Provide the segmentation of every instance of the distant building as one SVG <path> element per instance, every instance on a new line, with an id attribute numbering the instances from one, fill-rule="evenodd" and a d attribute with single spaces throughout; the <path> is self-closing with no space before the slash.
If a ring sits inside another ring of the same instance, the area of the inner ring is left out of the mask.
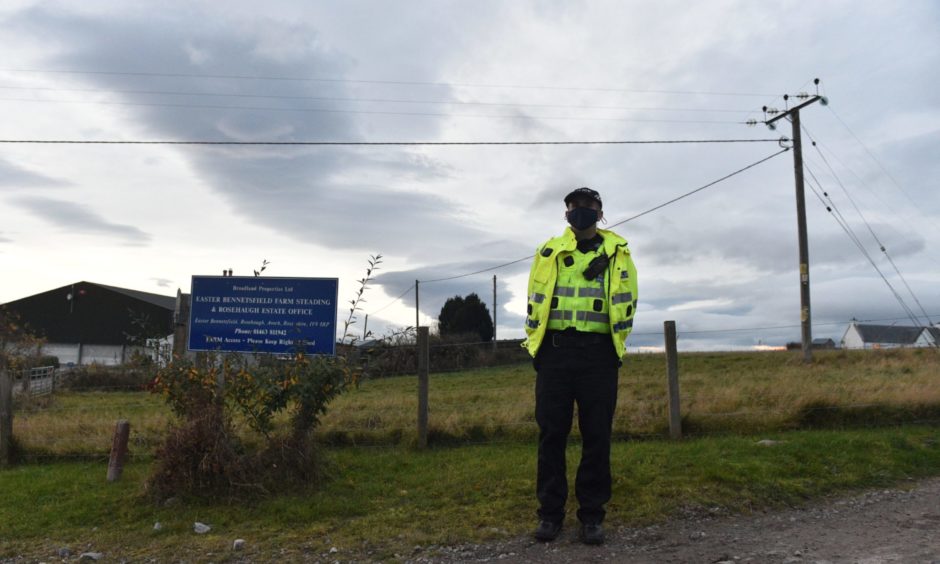
<path id="1" fill-rule="evenodd" d="M 858 349 L 938 346 L 940 342 L 940 328 L 931 326 L 925 327 L 865 324 L 854 322 L 849 325 L 841 340 L 842 348 Z"/>
<path id="2" fill-rule="evenodd" d="M 106 365 L 123 364 L 136 351 L 145 352 L 144 344 L 149 340 L 163 340 L 172 335 L 174 327 L 173 316 L 177 298 L 83 281 L 4 304 L 0 306 L 16 314 L 32 333 L 46 341 L 41 353 L 58 357 L 62 365 L 78 365 L 95 363 Z"/>
<path id="3" fill-rule="evenodd" d="M 811 349 L 835 349 L 836 345 L 832 338 L 817 338 L 811 340 Z M 787 350 L 802 350 L 802 342 L 787 342 L 785 348 Z"/>
<path id="4" fill-rule="evenodd" d="M 833 339 L 829 338 L 818 338 L 811 341 L 811 345 L 813 349 L 835 349 L 836 345 Z"/>

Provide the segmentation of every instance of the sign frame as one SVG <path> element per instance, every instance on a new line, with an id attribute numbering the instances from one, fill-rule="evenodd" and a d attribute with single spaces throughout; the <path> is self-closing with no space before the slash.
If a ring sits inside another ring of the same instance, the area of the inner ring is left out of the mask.
<path id="1" fill-rule="evenodd" d="M 338 307 L 339 278 L 332 277 L 272 277 L 192 275 L 190 290 L 189 330 L 186 344 L 187 350 L 195 352 L 222 352 L 285 355 L 294 353 L 298 341 L 314 342 L 303 347 L 307 354 L 335 356 Z M 197 285 L 210 287 L 218 293 L 210 296 L 202 293 L 197 296 Z M 207 329 L 213 325 L 230 327 L 232 331 L 212 332 Z M 308 327 L 306 321 L 298 321 L 306 314 L 317 327 Z M 206 312 L 207 307 L 214 310 L 223 308 L 244 311 Z M 294 304 L 294 300 L 306 300 L 301 304 L 308 307 L 287 307 Z M 329 334 L 329 347 L 321 346 L 327 330 Z M 314 316 L 312 307 L 329 309 Z M 326 305 L 314 302 L 329 298 L 330 304 Z M 285 318 L 289 311 L 294 318 L 293 322 Z M 293 338 L 297 332 L 304 331 L 300 339 Z M 231 288 L 227 293 L 222 289 L 223 285 Z M 249 303 L 244 307 L 240 306 L 244 299 Z M 298 288 L 303 295 L 293 294 Z M 238 320 L 227 317 L 237 314 Z M 300 330 L 301 324 L 309 329 Z M 212 314 L 222 318 L 209 318 Z"/>

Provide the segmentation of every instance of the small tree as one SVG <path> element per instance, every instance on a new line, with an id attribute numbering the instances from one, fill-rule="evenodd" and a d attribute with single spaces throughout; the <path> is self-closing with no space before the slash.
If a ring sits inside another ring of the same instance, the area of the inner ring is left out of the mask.
<path id="1" fill-rule="evenodd" d="M 491 316 L 486 305 L 480 299 L 476 293 L 471 293 L 465 297 L 455 296 L 447 300 L 442 308 L 438 318 L 439 326 L 439 331 L 442 337 L 451 336 L 468 333 L 478 335 L 481 341 L 489 341 L 493 339 L 494 330 Z"/>

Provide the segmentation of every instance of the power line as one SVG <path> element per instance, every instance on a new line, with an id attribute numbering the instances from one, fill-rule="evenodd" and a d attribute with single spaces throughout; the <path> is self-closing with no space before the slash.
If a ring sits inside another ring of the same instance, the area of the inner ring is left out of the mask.
<path id="1" fill-rule="evenodd" d="M 818 137 L 814 137 L 814 141 L 817 147 L 825 150 L 829 155 L 833 159 L 852 175 L 856 182 L 865 189 L 880 202 L 883 209 L 887 210 L 903 223 L 908 229 L 916 233 L 926 240 L 930 239 L 921 233 L 915 228 L 913 219 L 905 214 L 899 212 L 875 190 L 857 173 L 830 148 L 823 143 Z M 890 224 L 885 225 L 903 238 L 907 236 L 896 229 Z M 930 255 L 930 249 L 928 248 L 924 251 L 933 262 L 940 264 L 937 259 Z M 813 135 L 804 127 L 808 135 Z"/>
<path id="2" fill-rule="evenodd" d="M 521 262 L 533 258 L 530 256 L 527 256 L 505 263 L 468 273 L 461 274 L 448 277 L 419 281 L 422 283 L 431 283 L 447 281 L 471 276 L 495 270 Z"/>
<path id="3" fill-rule="evenodd" d="M 452 100 L 426 100 L 383 98 L 362 98 L 315 96 L 297 96 L 285 95 L 179 91 L 155 90 L 77 88 L 64 88 L 0 85 L 0 90 L 21 90 L 51 92 L 68 92 L 145 95 L 209 97 L 288 100 L 370 103 L 416 104 L 523 107 L 569 109 L 614 110 L 717 113 L 726 113 L 745 114 L 748 110 L 663 107 L 649 107 L 531 103 Z M 57 100 L 35 99 L 36 102 L 57 102 Z"/>
<path id="4" fill-rule="evenodd" d="M 388 303 L 384 306 L 372 312 L 371 311 L 371 315 L 375 315 L 401 300 L 402 297 L 412 290 L 415 286 L 413 284 L 410 286 L 397 297 Z"/>
<path id="5" fill-rule="evenodd" d="M 1 144 L 27 144 L 110 145 L 210 145 L 233 146 L 477 146 L 496 145 L 500 146 L 511 145 L 632 145 L 655 144 L 710 144 L 779 142 L 779 139 L 711 139 L 665 140 L 557 141 L 395 141 L 370 142 L 348 141 L 218 141 L 196 140 L 96 140 L 44 139 L 0 139 Z"/>
<path id="6" fill-rule="evenodd" d="M 805 131 L 811 140 L 812 144 L 828 169 L 830 173 L 836 181 L 860 217 L 883 254 L 891 265 L 898 276 L 923 314 L 929 326 L 931 322 L 925 309 L 889 254 L 884 244 L 878 237 L 860 209 L 831 165 L 810 135 L 808 131 Z M 829 194 L 825 194 L 827 198 Z"/>
<path id="7" fill-rule="evenodd" d="M 830 104 L 827 106 L 833 115 L 850 134 L 889 179 L 893 184 L 924 216 L 934 227 L 940 230 L 940 226 L 924 213 L 920 204 L 913 199 L 881 162 L 867 146 L 839 115 L 835 111 Z"/>
<path id="8" fill-rule="evenodd" d="M 707 184 L 686 193 L 678 197 L 631 217 L 611 225 L 613 227 L 625 223 L 662 208 L 668 205 L 719 183 L 758 165 L 790 150 L 786 148 L 780 151 L 744 167 Z M 420 281 L 422 283 L 431 283 L 452 280 L 490 271 L 531 259 L 531 255 L 508 262 L 474 272 L 430 280 Z"/>
<path id="9" fill-rule="evenodd" d="M 753 163 L 745 167 L 714 181 L 647 210 L 631 217 L 611 225 L 610 227 L 614 227 L 633 220 L 653 212 L 664 207 L 717 184 L 747 170 L 765 162 L 785 152 L 789 151 L 789 148 L 785 148 L 780 151 Z"/>
<path id="10" fill-rule="evenodd" d="M 834 210 L 833 216 L 837 222 L 850 238 L 863 255 L 877 272 L 915 326 L 919 325 L 913 312 L 906 304 L 903 299 L 878 267 L 852 229 L 830 199 L 829 198 L 828 204 L 822 195 L 827 193 L 822 188 L 821 184 L 809 166 L 804 164 L 805 169 L 816 184 L 816 187 L 809 183 L 811 189 L 831 214 Z"/>
<path id="11" fill-rule="evenodd" d="M 611 225 L 611 227 L 627 222 L 662 208 L 681 199 L 719 183 L 771 159 L 789 150 L 790 149 L 786 148 L 780 151 L 753 163 L 727 175 L 662 204 L 629 218 Z M 532 256 L 525 256 L 518 259 L 476 271 L 452 276 L 420 281 L 418 282 L 423 284 L 447 281 L 463 278 L 503 268 L 523 261 L 530 260 Z M 373 315 L 397 302 L 415 286 L 412 285 L 396 298 L 378 310 L 371 313 Z"/>
<path id="12" fill-rule="evenodd" d="M 766 97 L 772 95 L 764 93 L 720 92 L 700 91 L 611 88 L 601 87 L 575 87 L 548 85 L 493 84 L 425 81 L 385 80 L 350 79 L 323 77 L 270 76 L 181 73 L 168 73 L 133 71 L 108 71 L 61 69 L 0 69 L 0 72 L 24 73 L 63 74 L 179 78 L 200 78 L 234 80 L 249 80 L 365 84 L 402 85 L 432 86 L 439 87 L 495 88 L 566 91 L 636 93 L 649 94 L 705 95 L 739 97 Z"/>
<path id="13" fill-rule="evenodd" d="M 420 117 L 470 118 L 487 119 L 526 119 L 580 121 L 608 121 L 654 123 L 737 124 L 745 122 L 731 120 L 694 120 L 627 118 L 576 116 L 498 115 L 476 114 L 453 114 L 433 112 L 416 112 L 361 110 L 348 110 L 328 108 L 293 108 L 262 106 L 246 106 L 203 104 L 184 104 L 132 102 L 75 100 L 41 100 L 25 98 L 0 98 L 0 101 L 14 101 L 32 103 L 59 103 L 105 105 L 139 107 L 155 107 L 185 109 L 202 109 L 312 113 L 401 116 Z"/>

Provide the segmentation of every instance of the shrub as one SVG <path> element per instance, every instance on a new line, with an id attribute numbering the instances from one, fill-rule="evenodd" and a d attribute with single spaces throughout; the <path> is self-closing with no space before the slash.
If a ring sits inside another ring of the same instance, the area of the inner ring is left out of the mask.
<path id="1" fill-rule="evenodd" d="M 183 358 L 158 371 L 150 387 L 153 392 L 162 394 L 181 422 L 173 427 L 157 453 L 157 463 L 148 483 L 149 490 L 159 498 L 175 495 L 240 497 L 279 490 L 291 485 L 316 483 L 322 473 L 321 464 L 311 435 L 330 400 L 357 381 L 358 373 L 350 369 L 343 357 L 308 356 L 299 351 L 288 360 L 231 354 L 221 356 L 209 355 L 196 364 Z M 256 440 L 242 441 L 233 430 L 235 422 L 245 424 Z M 284 411 L 289 415 L 287 428 L 274 426 L 275 417 Z"/>
<path id="2" fill-rule="evenodd" d="M 145 389 L 153 378 L 154 372 L 145 368 L 124 366 L 108 367 L 92 364 L 77 367 L 69 371 L 63 378 L 61 387 L 73 391 L 132 391 Z"/>

